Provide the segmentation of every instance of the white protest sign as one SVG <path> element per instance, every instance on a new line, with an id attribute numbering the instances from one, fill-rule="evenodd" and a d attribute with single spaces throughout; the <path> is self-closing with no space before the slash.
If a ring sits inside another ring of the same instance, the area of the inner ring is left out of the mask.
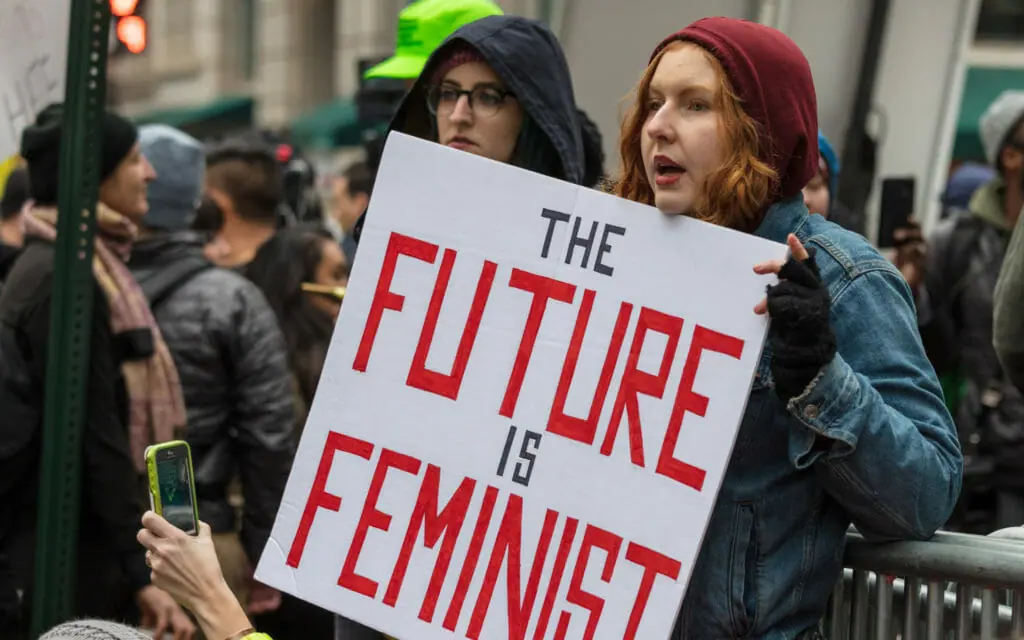
<path id="1" fill-rule="evenodd" d="M 680 217 L 399 134 L 390 134 L 350 286 L 273 532 L 257 569 L 258 580 L 404 640 L 463 638 L 667 638 L 671 632 L 726 468 L 766 333 L 766 320 L 752 313 L 770 280 L 751 271 L 756 262 L 785 258 L 785 246 Z"/>
<path id="2" fill-rule="evenodd" d="M 19 148 L 21 132 L 47 104 L 63 100 L 64 85 L 70 15 L 70 0 L 0 0 L 0 162 L 16 154 Z"/>

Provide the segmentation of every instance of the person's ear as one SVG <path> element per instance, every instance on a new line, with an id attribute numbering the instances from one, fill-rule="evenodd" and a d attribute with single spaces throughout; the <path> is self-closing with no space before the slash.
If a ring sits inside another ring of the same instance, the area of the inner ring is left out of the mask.
<path id="1" fill-rule="evenodd" d="M 1019 172 L 1024 166 L 1024 152 L 1013 146 L 1005 146 L 1000 153 L 1000 163 L 1004 170 L 1012 172 Z"/>
<path id="2" fill-rule="evenodd" d="M 361 214 L 367 210 L 369 199 L 369 194 L 365 192 L 360 192 L 362 193 L 357 194 L 353 199 L 358 206 L 360 213 Z"/>
<path id="3" fill-rule="evenodd" d="M 225 217 L 229 215 L 235 216 L 235 212 L 232 201 L 228 195 L 222 191 L 216 188 L 208 187 L 206 192 L 210 199 L 212 199 Z"/>

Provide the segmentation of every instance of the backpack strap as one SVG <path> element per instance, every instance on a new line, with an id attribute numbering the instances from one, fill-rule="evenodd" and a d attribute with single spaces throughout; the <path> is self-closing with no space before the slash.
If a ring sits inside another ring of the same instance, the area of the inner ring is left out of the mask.
<path id="1" fill-rule="evenodd" d="M 153 277 L 140 284 L 142 290 L 150 304 L 150 308 L 154 313 L 175 291 L 200 273 L 214 267 L 212 263 L 201 255 L 193 255 L 177 261 L 156 273 Z"/>

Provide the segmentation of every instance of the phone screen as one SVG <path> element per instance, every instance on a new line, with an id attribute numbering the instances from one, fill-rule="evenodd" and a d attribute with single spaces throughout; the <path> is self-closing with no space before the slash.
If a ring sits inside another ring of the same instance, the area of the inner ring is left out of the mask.
<path id="1" fill-rule="evenodd" d="M 190 534 L 196 533 L 197 527 L 194 516 L 192 481 L 186 448 L 175 447 L 159 451 L 156 457 L 157 484 L 160 494 L 161 515 L 174 526 Z"/>

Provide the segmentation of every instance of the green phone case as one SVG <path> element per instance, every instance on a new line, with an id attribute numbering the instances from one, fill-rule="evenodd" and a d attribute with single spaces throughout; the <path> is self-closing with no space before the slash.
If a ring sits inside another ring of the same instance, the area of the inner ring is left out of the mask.
<path id="1" fill-rule="evenodd" d="M 195 485 L 195 478 L 190 447 L 186 441 L 177 440 L 158 444 L 147 447 L 145 454 L 148 478 L 149 492 L 152 510 L 159 515 L 163 515 L 157 471 L 156 456 L 159 451 L 177 447 L 185 448 L 186 458 L 189 477 L 189 488 L 193 513 L 194 529 L 190 534 L 198 536 L 199 526 L 199 521 Z"/>

